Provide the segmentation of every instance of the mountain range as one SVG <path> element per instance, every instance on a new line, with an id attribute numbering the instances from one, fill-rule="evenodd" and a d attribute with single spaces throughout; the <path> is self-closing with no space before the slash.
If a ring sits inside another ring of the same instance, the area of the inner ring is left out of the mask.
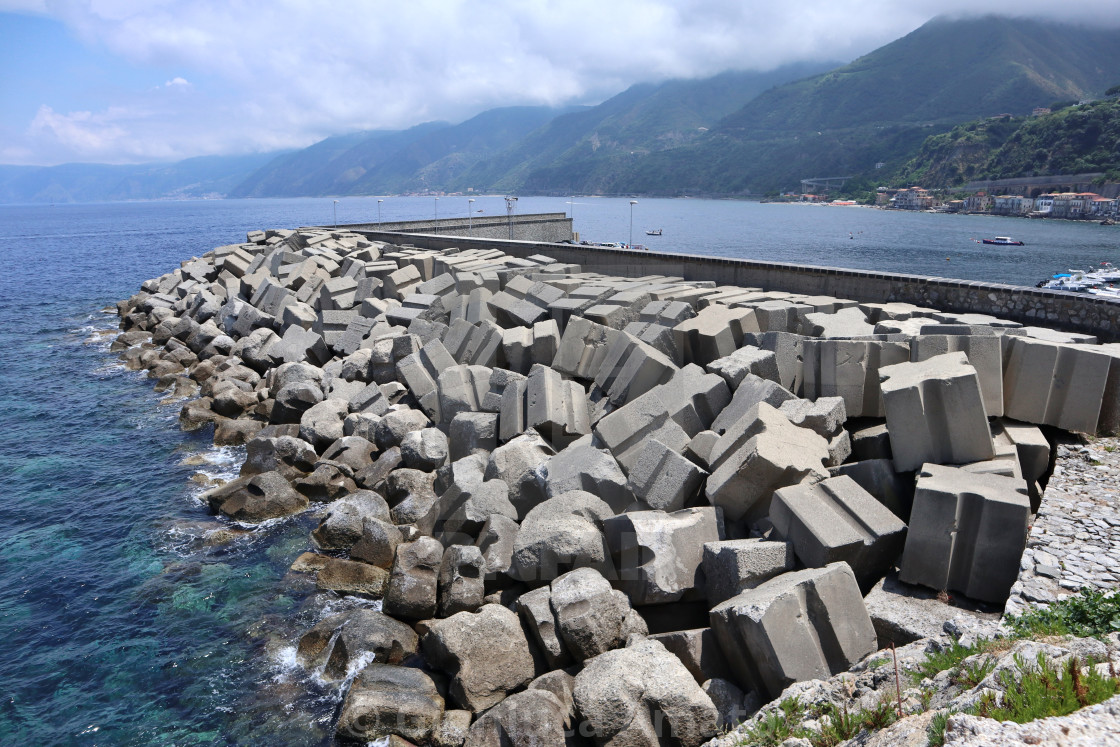
<path id="1" fill-rule="evenodd" d="M 77 201 L 205 197 L 274 197 L 387 194 L 414 192 L 489 192 L 555 194 L 745 195 L 797 188 L 800 179 L 829 176 L 873 176 L 909 170 L 927 138 L 947 133 L 964 122 L 1005 114 L 1021 116 L 1053 102 L 1097 97 L 1120 80 L 1120 30 L 993 16 L 962 19 L 940 18 L 848 64 L 796 64 L 765 72 L 730 71 L 709 78 L 636 85 L 594 107 L 513 107 L 488 110 L 462 123 L 428 122 L 402 131 L 374 131 L 335 136 L 298 151 L 247 156 L 195 158 L 173 164 L 134 166 L 75 164 L 47 168 L 0 166 L 0 202 Z"/>

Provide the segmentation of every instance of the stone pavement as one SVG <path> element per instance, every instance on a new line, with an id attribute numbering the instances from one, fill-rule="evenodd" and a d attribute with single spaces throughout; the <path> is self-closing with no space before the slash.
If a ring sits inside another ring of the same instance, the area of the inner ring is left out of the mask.
<path id="1" fill-rule="evenodd" d="M 1005 608 L 1005 614 L 1020 614 L 1031 607 L 1042 606 L 1077 593 L 1084 586 L 1110 591 L 1120 588 L 1120 437 L 1083 440 L 1071 435 L 1068 440 L 1058 445 L 1055 470 L 1045 491 L 1040 509 L 1031 529 L 1021 564 L 1019 579 L 1013 586 Z"/>

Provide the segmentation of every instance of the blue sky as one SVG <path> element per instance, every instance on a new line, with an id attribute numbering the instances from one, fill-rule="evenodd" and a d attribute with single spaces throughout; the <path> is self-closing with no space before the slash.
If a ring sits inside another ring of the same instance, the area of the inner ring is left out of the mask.
<path id="1" fill-rule="evenodd" d="M 892 0 L 802 0 L 796 3 L 749 0 L 363 0 L 342 3 L 317 0 L 0 0 L 0 163 L 46 165 L 70 162 L 134 163 L 304 147 L 330 135 L 373 129 L 399 129 L 430 120 L 459 121 L 496 106 L 597 103 L 635 83 L 711 75 L 727 69 L 769 69 L 788 62 L 850 60 L 905 34 L 940 13 L 1014 12 L 1096 23 L 1120 23 L 1120 1 L 1096 0 L 1060 5 L 1048 0 L 949 0 L 903 3 Z"/>

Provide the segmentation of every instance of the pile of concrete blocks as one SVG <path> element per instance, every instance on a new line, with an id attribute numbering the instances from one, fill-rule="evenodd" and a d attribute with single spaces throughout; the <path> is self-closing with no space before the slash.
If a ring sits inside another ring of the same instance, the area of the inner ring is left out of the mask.
<path id="1" fill-rule="evenodd" d="M 346 667 L 369 661 L 347 686 L 337 730 L 344 738 L 370 741 L 390 736 L 435 744 L 450 734 L 560 742 L 564 725 L 587 734 L 658 744 L 658 724 L 672 723 L 677 744 L 698 745 L 713 735 L 725 704 L 764 703 L 791 683 L 843 671 L 877 647 L 863 595 L 887 577 L 999 606 L 1015 578 L 1031 515 L 1044 501 L 1052 451 L 1043 426 L 1091 432 L 1120 429 L 1120 354 L 1117 347 L 975 315 L 658 276 L 618 277 L 555 261 L 547 255 L 514 256 L 500 249 L 434 250 L 376 242 L 344 230 L 263 231 L 188 261 L 118 305 L 123 332 L 113 346 L 130 369 L 147 370 L 159 389 L 186 398 L 179 421 L 186 430 L 213 426 L 215 443 L 248 446 L 241 478 L 206 494 L 206 504 L 223 520 L 252 525 L 311 509 L 323 516 L 295 570 L 313 573 L 322 592 L 380 598 L 383 615 L 329 616 L 305 635 L 301 664 L 327 681 L 345 681 Z M 634 713 L 624 722 L 599 700 L 608 691 Z"/>

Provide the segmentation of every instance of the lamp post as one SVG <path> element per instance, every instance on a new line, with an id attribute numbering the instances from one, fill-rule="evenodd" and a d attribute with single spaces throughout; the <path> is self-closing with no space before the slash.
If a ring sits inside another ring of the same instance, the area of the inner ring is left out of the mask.
<path id="1" fill-rule="evenodd" d="M 635 200 L 629 200 L 630 208 L 630 239 L 629 243 L 628 248 L 633 249 L 633 244 L 632 240 L 633 236 L 633 212 L 634 206 L 638 202 Z"/>
<path id="2" fill-rule="evenodd" d="M 332 208 L 333 206 L 333 216 L 334 220 L 333 224 L 336 229 L 338 225 L 337 220 L 337 205 L 340 201 L 336 199 L 332 201 L 333 203 Z"/>
<path id="3" fill-rule="evenodd" d="M 377 199 L 378 215 L 378 225 L 380 229 L 382 221 L 381 212 L 381 204 L 385 201 L 382 199 Z"/>
<path id="4" fill-rule="evenodd" d="M 473 235 L 473 204 L 476 200 L 473 198 L 468 198 L 468 223 L 469 221 L 468 235 L 471 236 Z"/>
<path id="5" fill-rule="evenodd" d="M 571 215 L 572 229 L 574 234 L 574 217 L 575 201 L 575 197 L 576 196 L 572 195 L 568 204 L 571 206 Z"/>
<path id="6" fill-rule="evenodd" d="M 505 199 L 507 207 L 508 236 L 509 240 L 512 240 L 512 216 L 515 209 L 515 206 L 518 199 L 516 196 L 507 196 Z"/>
<path id="7" fill-rule="evenodd" d="M 434 219 L 438 221 L 438 202 L 439 198 L 438 196 L 434 198 Z"/>

